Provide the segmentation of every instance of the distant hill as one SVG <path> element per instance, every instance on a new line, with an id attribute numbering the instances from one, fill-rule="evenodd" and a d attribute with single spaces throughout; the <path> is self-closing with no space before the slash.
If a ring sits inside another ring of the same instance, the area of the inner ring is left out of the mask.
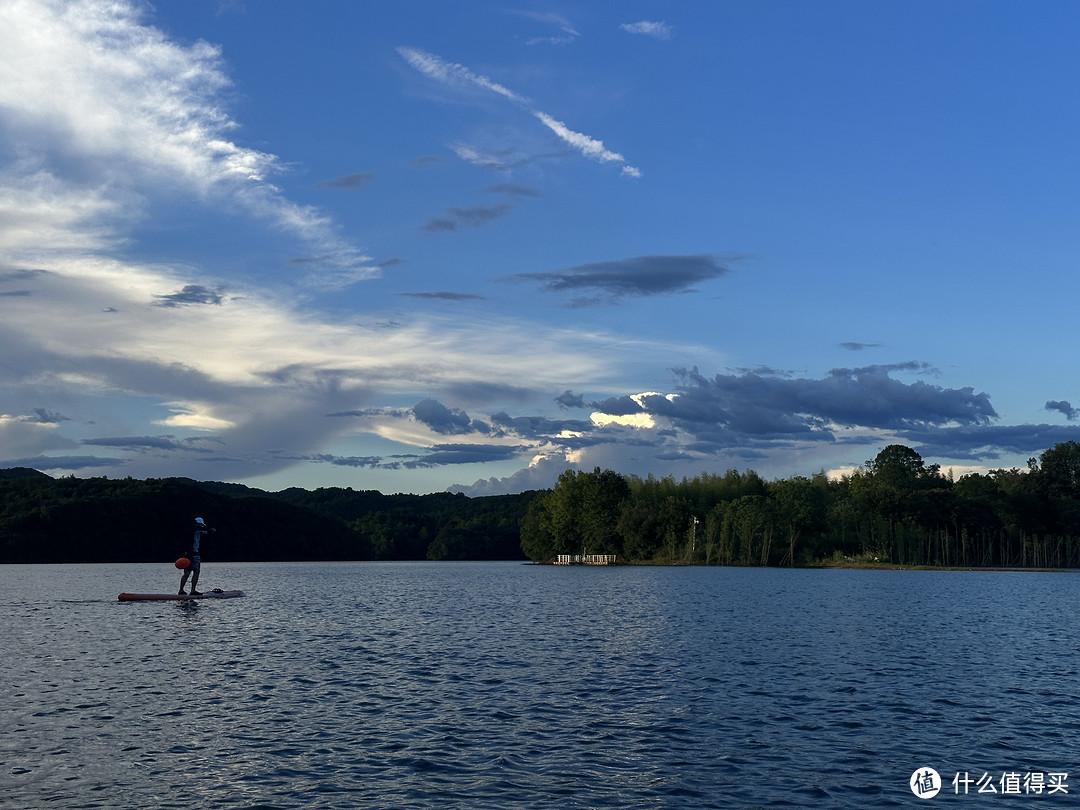
<path id="1" fill-rule="evenodd" d="M 16 467 L 12 468 L 0 468 L 0 479 L 40 478 L 52 480 L 47 474 L 31 468 L 21 467 Z"/>
<path id="2" fill-rule="evenodd" d="M 206 542 L 204 559 L 222 561 L 301 560 L 473 560 L 526 559 L 520 547 L 520 522 L 536 493 L 478 498 L 446 493 L 427 495 L 391 495 L 348 488 L 289 489 L 274 493 L 241 485 L 179 478 L 149 479 L 55 478 L 26 468 L 0 469 L 0 562 L 134 562 L 173 560 L 190 545 L 192 520 L 199 515 L 218 530 Z"/>

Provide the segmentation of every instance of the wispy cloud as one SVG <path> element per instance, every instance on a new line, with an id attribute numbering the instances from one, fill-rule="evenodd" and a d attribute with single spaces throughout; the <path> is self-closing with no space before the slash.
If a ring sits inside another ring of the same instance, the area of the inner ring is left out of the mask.
<path id="1" fill-rule="evenodd" d="M 485 76 L 475 73 L 463 65 L 446 60 L 417 48 L 401 46 L 396 50 L 408 64 L 422 74 L 445 85 L 458 88 L 477 88 L 494 93 L 516 103 L 529 104 L 527 99 Z"/>
<path id="2" fill-rule="evenodd" d="M 338 233 L 335 224 L 317 209 L 290 201 L 270 179 L 284 170 L 277 156 L 235 143 L 231 136 L 238 128 L 223 104 L 229 83 L 218 48 L 202 41 L 183 46 L 144 22 L 141 3 L 80 1 L 60 4 L 34 1 L 0 4 L 0 123 L 22 157 L 22 163 L 8 166 L 0 200 L 0 217 L 19 206 L 15 223 L 33 229 L 33 241 L 59 250 L 74 242 L 85 251 L 90 236 L 97 236 L 97 248 L 111 243 L 130 221 L 141 216 L 147 199 L 179 190 L 216 205 L 257 217 L 334 255 L 336 265 L 355 268 L 365 264 L 361 252 Z M 17 227 L 0 238 L 0 247 L 26 239 Z M 79 164 L 79 173 L 61 178 L 64 165 Z M 43 238 L 51 230 L 58 239 Z"/>
<path id="3" fill-rule="evenodd" d="M 626 176 L 637 178 L 642 176 L 641 170 L 628 164 L 622 155 L 605 147 L 602 141 L 572 130 L 562 122 L 542 111 L 534 108 L 529 100 L 485 76 L 477 74 L 461 64 L 450 62 L 420 49 L 409 47 L 398 47 L 398 52 L 409 65 L 427 77 L 450 87 L 485 90 L 496 94 L 526 109 L 554 133 L 558 138 L 585 157 L 602 162 L 616 162 L 622 165 L 622 173 Z"/>
<path id="4" fill-rule="evenodd" d="M 670 39 L 673 35 L 673 28 L 669 24 L 659 21 L 641 21 L 633 23 L 626 23 L 619 26 L 624 31 L 633 34 L 643 35 L 662 40 Z"/>
<path id="5" fill-rule="evenodd" d="M 541 36 L 531 37 L 526 41 L 528 45 L 546 44 L 553 45 L 564 45 L 574 42 L 580 35 L 571 22 L 563 16 L 554 13 L 513 10 L 509 13 L 530 19 L 541 24 L 557 28 L 561 32 L 554 36 Z"/>
<path id="6" fill-rule="evenodd" d="M 612 162 L 625 163 L 625 158 L 621 154 L 608 150 L 601 141 L 571 130 L 563 123 L 540 111 L 534 111 L 534 115 L 561 139 L 586 157 L 603 162 Z"/>

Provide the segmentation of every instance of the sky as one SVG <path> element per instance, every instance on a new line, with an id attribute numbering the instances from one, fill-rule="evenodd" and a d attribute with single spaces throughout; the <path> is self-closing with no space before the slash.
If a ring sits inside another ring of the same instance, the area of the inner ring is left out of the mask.
<path id="1" fill-rule="evenodd" d="M 1080 222 L 1080 5 L 1068 0 L 710 0 L 706 2 L 418 2 L 414 0 L 160 0 L 0 0 L 0 463 L 62 475 L 233 481 L 269 490 L 337 486 L 393 492 L 461 491 L 473 497 L 551 487 L 562 470 L 604 468 L 644 478 L 753 470 L 768 479 L 852 472 L 890 444 L 905 444 L 954 475 L 1019 466 L 1060 442 L 1080 439 L 1080 382 L 1075 310 Z"/>

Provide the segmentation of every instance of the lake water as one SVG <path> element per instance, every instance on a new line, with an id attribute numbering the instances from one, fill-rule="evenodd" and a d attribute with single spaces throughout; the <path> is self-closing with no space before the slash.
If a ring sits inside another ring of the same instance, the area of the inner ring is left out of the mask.
<path id="1" fill-rule="evenodd" d="M 246 590 L 245 598 L 184 603 L 119 603 L 118 592 L 175 592 L 179 575 L 168 565 L 0 566 L 0 609 L 5 620 L 0 675 L 0 808 L 681 808 L 922 806 L 908 784 L 915 769 L 935 768 L 945 784 L 935 801 L 982 805 L 988 783 L 1008 805 L 1068 806 L 1080 792 L 1080 692 L 1079 579 L 1074 573 L 944 572 L 535 566 L 512 563 L 215 564 L 204 563 L 202 586 Z"/>

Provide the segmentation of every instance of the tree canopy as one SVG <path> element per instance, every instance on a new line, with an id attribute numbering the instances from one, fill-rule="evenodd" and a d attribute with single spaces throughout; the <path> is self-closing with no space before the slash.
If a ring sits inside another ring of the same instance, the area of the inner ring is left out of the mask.
<path id="1" fill-rule="evenodd" d="M 609 469 L 564 472 L 551 490 L 473 499 L 460 494 L 392 495 L 336 487 L 271 493 L 240 485 L 179 479 L 52 478 L 29 469 L 0 470 L 0 562 L 157 561 L 174 558 L 188 546 L 191 520 L 200 514 L 218 528 L 206 558 L 220 560 L 530 560 L 549 563 L 559 554 L 613 554 L 627 563 L 797 566 L 832 560 L 854 563 L 988 567 L 1080 567 L 1080 443 L 1068 442 L 1053 446 L 1021 468 L 951 477 L 906 445 L 890 445 L 849 475 L 831 479 L 824 473 L 767 481 L 751 470 L 701 474 L 687 479 L 626 476 Z"/>
<path id="2" fill-rule="evenodd" d="M 525 559 L 520 547 L 519 523 L 534 493 L 472 499 L 447 493 L 431 495 L 389 495 L 346 488 L 292 489 L 270 493 L 240 485 L 175 478 L 158 479 L 52 478 L 33 471 L 0 471 L 0 562 L 132 562 L 172 560 L 190 546 L 192 518 L 202 515 L 217 531 L 205 549 L 205 559 L 218 561 L 323 560 Z"/>
<path id="3" fill-rule="evenodd" d="M 755 473 L 730 470 L 723 475 L 704 474 L 683 480 L 623 477 L 609 470 L 564 474 L 553 489 L 532 500 L 522 525 L 522 548 L 532 560 L 549 560 L 557 554 L 616 553 L 623 561 L 740 565 L 806 565 L 828 560 L 903 565 L 1069 567 L 1080 565 L 1080 444 L 1069 442 L 1048 449 L 1024 471 L 1014 469 L 964 475 L 958 480 L 942 474 L 938 465 L 927 465 L 917 451 L 904 445 L 889 445 L 852 474 L 831 480 L 824 473 L 766 482 Z M 590 501 L 584 493 L 604 492 Z"/>

